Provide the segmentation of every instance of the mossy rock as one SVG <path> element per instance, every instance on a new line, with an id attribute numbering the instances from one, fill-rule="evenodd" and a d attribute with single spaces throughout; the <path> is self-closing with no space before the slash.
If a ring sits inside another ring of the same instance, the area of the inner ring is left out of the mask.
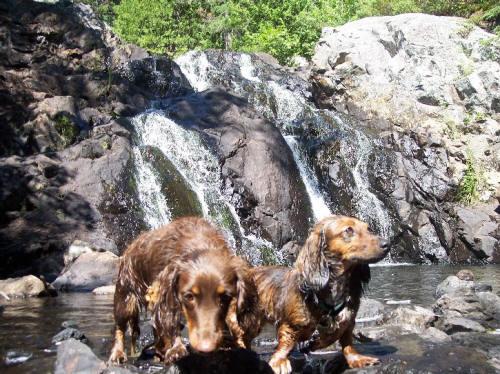
<path id="1" fill-rule="evenodd" d="M 151 165 L 158 179 L 161 186 L 161 190 L 167 201 L 168 205 L 171 210 L 172 220 L 184 216 L 202 216 L 203 212 L 199 201 L 195 193 L 188 184 L 172 163 L 157 147 L 147 146 L 141 149 L 141 153 L 145 161 Z"/>

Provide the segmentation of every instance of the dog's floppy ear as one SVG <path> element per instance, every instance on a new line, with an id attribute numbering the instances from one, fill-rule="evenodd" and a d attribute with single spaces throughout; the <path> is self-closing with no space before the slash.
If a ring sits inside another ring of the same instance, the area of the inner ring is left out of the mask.
<path id="1" fill-rule="evenodd" d="M 241 348 L 251 348 L 246 346 L 245 339 L 246 332 L 258 323 L 258 301 L 257 290 L 247 264 L 239 258 L 234 258 L 234 269 L 237 278 L 236 283 L 236 294 L 229 306 L 226 322 L 230 330 L 236 341 L 237 346 Z"/>
<path id="2" fill-rule="evenodd" d="M 177 296 L 177 287 L 179 271 L 178 267 L 175 262 L 166 266 L 158 275 L 153 284 L 158 287 L 157 299 L 152 308 L 152 319 L 154 328 L 160 336 L 173 337 L 177 335 L 180 321 L 182 308 Z"/>
<path id="3" fill-rule="evenodd" d="M 327 286 L 330 274 L 327 260 L 324 253 L 327 244 L 326 242 L 325 231 L 326 223 L 320 227 L 316 227 L 307 239 L 297 259 L 296 263 L 299 269 L 300 274 L 304 281 L 304 285 L 307 290 L 318 291 Z"/>

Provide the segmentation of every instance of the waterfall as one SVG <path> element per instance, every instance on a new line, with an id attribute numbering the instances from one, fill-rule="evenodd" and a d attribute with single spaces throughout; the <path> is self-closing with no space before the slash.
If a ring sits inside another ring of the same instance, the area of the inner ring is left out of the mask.
<path id="1" fill-rule="evenodd" d="M 326 138 L 339 129 L 345 135 L 341 141 L 341 154 L 349 168 L 354 181 L 354 205 L 356 209 L 354 215 L 367 222 L 383 236 L 389 238 L 392 234 L 392 224 L 388 213 L 383 204 L 371 190 L 368 175 L 370 157 L 373 153 L 373 144 L 375 140 L 332 112 L 319 110 L 313 106 L 299 90 L 290 87 L 300 87 L 300 82 L 290 84 L 285 72 L 276 69 L 266 80 L 266 69 L 275 69 L 269 65 L 265 64 L 249 54 L 232 52 L 212 58 L 208 52 L 195 51 L 180 56 L 176 61 L 192 86 L 198 91 L 213 87 L 221 84 L 236 93 L 247 98 L 249 103 L 260 113 L 278 126 L 291 150 L 310 199 L 314 215 L 317 220 L 332 214 L 332 210 L 327 205 L 315 174 L 308 165 L 304 147 L 298 139 L 290 134 L 295 132 L 303 121 L 309 122 Z M 333 207 L 334 213 L 343 214 L 342 207 Z M 228 67 L 235 63 L 240 65 L 236 67 Z"/>
<path id="2" fill-rule="evenodd" d="M 310 199 L 315 220 L 318 221 L 327 217 L 332 216 L 332 213 L 326 204 L 324 199 L 320 191 L 316 177 L 307 164 L 304 154 L 301 150 L 299 145 L 294 136 L 290 135 L 283 136 L 289 147 L 292 151 L 293 155 L 306 189 Z"/>
<path id="3" fill-rule="evenodd" d="M 171 221 L 171 214 L 166 199 L 161 192 L 161 188 L 157 181 L 153 168 L 146 162 L 139 146 L 133 148 L 136 185 L 141 187 L 137 189 L 139 202 L 141 203 L 144 214 L 144 218 L 146 223 L 150 229 L 156 229 Z"/>
<path id="4" fill-rule="evenodd" d="M 220 176 L 220 168 L 217 158 L 204 143 L 202 138 L 198 132 L 189 130 L 179 125 L 169 118 L 163 110 L 151 110 L 135 116 L 132 121 L 136 134 L 136 143 L 134 150 L 138 194 L 144 213 L 146 222 L 152 229 L 168 223 L 171 219 L 168 202 L 162 194 L 158 179 L 154 172 L 144 159 L 140 149 L 146 146 L 152 146 L 158 148 L 172 163 L 188 185 L 195 193 L 201 205 L 204 217 L 212 221 L 222 228 L 230 245 L 236 253 L 243 255 L 252 265 L 261 265 L 265 263 L 280 264 L 284 261 L 280 253 L 274 249 L 271 243 L 254 235 L 245 233 L 235 209 L 229 200 L 222 192 L 222 182 Z"/>

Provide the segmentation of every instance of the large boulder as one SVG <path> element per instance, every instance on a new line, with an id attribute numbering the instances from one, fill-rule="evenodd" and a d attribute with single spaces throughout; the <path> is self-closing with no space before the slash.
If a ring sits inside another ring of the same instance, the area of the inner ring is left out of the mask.
<path id="1" fill-rule="evenodd" d="M 291 152 L 278 129 L 248 105 L 246 100 L 218 89 L 212 89 L 194 95 L 172 100 L 168 108 L 168 115 L 172 120 L 188 129 L 202 133 L 219 157 L 223 182 L 223 189 L 233 203 L 243 226 L 247 231 L 257 234 L 270 241 L 278 248 L 291 241 L 300 241 L 305 239 L 310 223 L 311 214 L 308 196 L 302 182 Z"/>
<path id="2" fill-rule="evenodd" d="M 48 296 L 54 293 L 53 292 L 44 281 L 32 275 L 28 275 L 23 277 L 17 278 L 9 278 L 4 280 L 0 280 L 0 293 L 5 296 L 12 297 L 29 297 Z"/>
<path id="3" fill-rule="evenodd" d="M 373 142 L 378 142 L 378 148 L 372 157 L 370 170 L 370 186 L 395 219 L 394 231 L 405 248 L 394 253 L 396 258 L 422 262 L 473 261 L 477 259 L 493 261 L 498 257 L 498 214 L 493 213 L 497 205 L 493 195 L 500 184 L 498 143 L 490 140 L 498 135 L 500 114 L 499 101 L 500 67 L 499 63 L 500 45 L 493 35 L 458 18 L 415 14 L 404 14 L 399 16 L 366 18 L 337 27 L 325 27 L 316 47 L 310 79 L 315 103 L 322 108 L 334 109 L 357 118 L 367 133 L 376 133 Z M 480 188 L 478 196 L 485 206 L 461 208 L 456 205 L 458 187 L 466 172 L 471 173 L 471 164 L 485 183 Z M 330 161 L 340 151 L 334 142 L 327 153 L 330 162 L 318 163 L 331 174 L 324 177 L 334 187 L 337 180 L 346 181 L 341 162 Z M 472 222 L 465 217 L 476 216 Z M 349 200 L 348 194 L 343 200 Z"/>
<path id="4" fill-rule="evenodd" d="M 98 287 L 112 285 L 115 283 L 118 272 L 119 262 L 119 257 L 110 252 L 92 252 L 86 253 L 79 256 L 74 263 L 70 264 L 63 272 L 53 283 L 54 288 L 66 291 L 91 291 Z"/>

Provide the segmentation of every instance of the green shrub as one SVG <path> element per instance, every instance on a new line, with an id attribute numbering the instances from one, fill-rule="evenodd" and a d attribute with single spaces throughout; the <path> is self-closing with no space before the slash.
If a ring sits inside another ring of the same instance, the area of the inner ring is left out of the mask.
<path id="1" fill-rule="evenodd" d="M 458 201 L 464 204 L 470 205 L 476 202 L 479 196 L 479 190 L 481 182 L 483 178 L 481 174 L 480 170 L 469 148 L 467 155 L 466 165 L 467 167 L 458 187 L 456 197 Z"/>

